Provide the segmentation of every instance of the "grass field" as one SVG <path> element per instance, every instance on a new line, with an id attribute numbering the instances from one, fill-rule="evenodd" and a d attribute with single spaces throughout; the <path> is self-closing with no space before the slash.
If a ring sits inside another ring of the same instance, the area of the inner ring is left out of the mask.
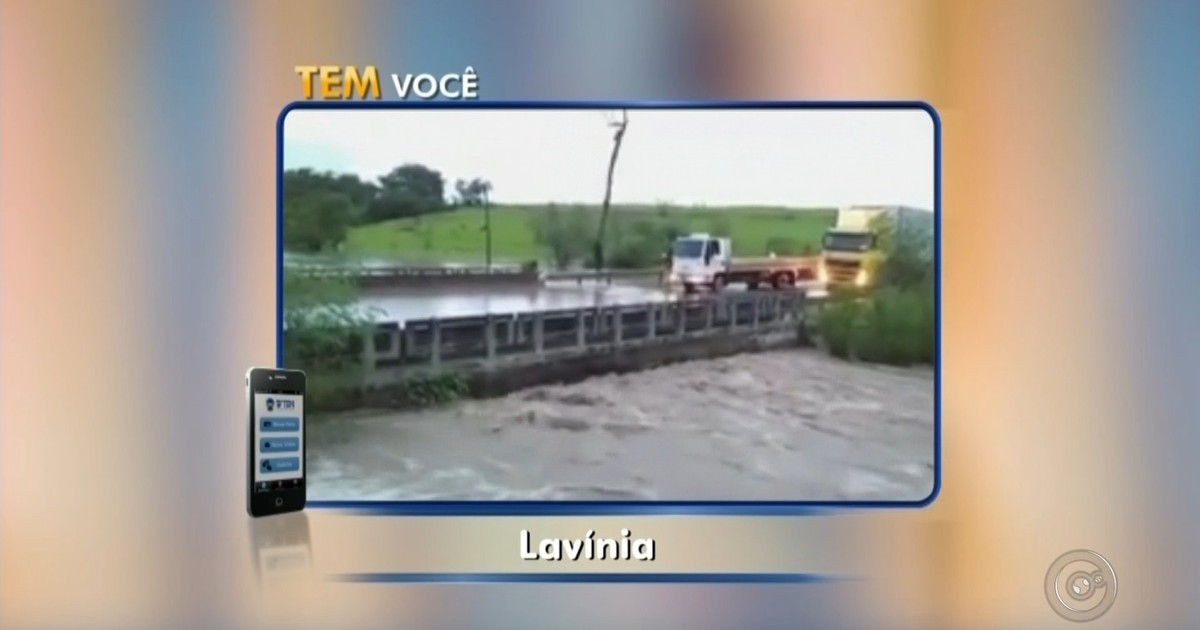
<path id="1" fill-rule="evenodd" d="M 787 241 L 791 246 L 818 249 L 822 232 L 835 221 L 836 211 L 832 209 L 798 209 L 763 207 L 700 208 L 661 206 L 613 207 L 607 232 L 610 243 L 625 235 L 646 230 L 648 226 L 672 226 L 687 232 L 706 232 L 727 234 L 732 238 L 735 256 L 759 256 Z M 485 256 L 484 210 L 477 208 L 468 208 L 416 218 L 387 221 L 353 228 L 347 237 L 346 252 L 353 255 L 393 258 L 412 261 L 473 263 L 483 261 Z M 547 206 L 495 206 L 491 209 L 493 261 L 500 262 L 546 261 L 550 253 L 538 241 L 536 227 L 549 211 Z M 584 211 L 591 229 L 586 231 L 589 243 L 600 214 L 598 207 L 564 206 L 558 208 L 563 215 Z"/>

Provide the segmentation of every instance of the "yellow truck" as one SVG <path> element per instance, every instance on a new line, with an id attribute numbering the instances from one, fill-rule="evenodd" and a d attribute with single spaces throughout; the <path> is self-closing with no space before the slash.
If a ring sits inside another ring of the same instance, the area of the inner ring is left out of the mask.
<path id="1" fill-rule="evenodd" d="M 906 206 L 857 206 L 839 209 L 835 226 L 828 228 L 823 237 L 819 281 L 830 288 L 868 288 L 875 282 L 881 265 L 885 257 L 884 244 L 887 238 L 908 237 L 925 238 L 932 244 L 934 221 L 932 211 Z"/>

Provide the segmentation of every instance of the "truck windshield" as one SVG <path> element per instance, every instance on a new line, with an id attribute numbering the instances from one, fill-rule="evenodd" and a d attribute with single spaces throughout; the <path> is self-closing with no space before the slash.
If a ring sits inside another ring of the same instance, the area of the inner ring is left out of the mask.
<path id="1" fill-rule="evenodd" d="M 686 239 L 682 240 L 678 240 L 674 243 L 672 253 L 673 257 L 678 258 L 700 258 L 702 255 L 705 241 L 696 239 Z"/>
<path id="2" fill-rule="evenodd" d="M 833 232 L 829 232 L 825 234 L 823 241 L 823 249 L 830 251 L 845 251 L 849 252 L 866 251 L 871 248 L 873 240 L 873 235 L 869 233 Z"/>

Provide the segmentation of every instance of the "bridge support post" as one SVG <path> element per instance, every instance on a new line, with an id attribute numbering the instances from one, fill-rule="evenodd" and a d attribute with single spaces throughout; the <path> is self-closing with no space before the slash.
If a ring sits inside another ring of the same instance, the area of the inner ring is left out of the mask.
<path id="1" fill-rule="evenodd" d="M 623 342 L 623 319 L 620 305 L 612 307 L 614 338 L 614 344 L 617 346 L 621 346 Z"/>
<path id="2" fill-rule="evenodd" d="M 676 305 L 676 336 L 682 338 L 686 336 L 687 320 L 687 302 L 678 302 Z"/>
<path id="3" fill-rule="evenodd" d="M 647 305 L 647 319 L 648 325 L 647 338 L 653 340 L 657 335 L 657 327 L 659 312 L 659 304 L 655 303 L 651 303 Z"/>
<path id="4" fill-rule="evenodd" d="M 378 329 L 373 328 L 362 335 L 362 362 L 365 372 L 369 374 L 375 371 L 377 358 L 376 356 L 375 337 Z"/>
<path id="5" fill-rule="evenodd" d="M 728 320 L 727 324 L 729 332 L 731 333 L 735 332 L 737 328 L 738 308 L 739 305 L 737 301 L 733 300 L 726 300 L 725 307 L 728 314 Z"/>
<path id="6" fill-rule="evenodd" d="M 705 309 L 704 328 L 704 332 L 707 333 L 711 331 L 713 323 L 713 314 L 715 303 L 712 301 L 707 301 Z"/>
<path id="7" fill-rule="evenodd" d="M 815 331 L 810 329 L 808 318 L 808 309 L 805 296 L 800 296 L 792 301 L 789 308 L 790 318 L 795 328 L 798 332 L 798 337 L 801 345 L 810 347 L 814 345 L 813 335 Z M 819 304 L 818 308 L 824 305 Z"/>
<path id="8" fill-rule="evenodd" d="M 432 319 L 430 323 L 431 338 L 430 361 L 431 366 L 435 368 L 440 365 L 442 352 L 441 343 L 442 338 L 441 321 L 437 319 Z"/>
<path id="9" fill-rule="evenodd" d="M 760 312 L 762 304 L 762 300 L 761 297 L 756 296 L 752 302 L 753 306 L 751 326 L 753 331 L 758 331 L 760 323 Z"/>
<path id="10" fill-rule="evenodd" d="M 593 332 L 596 336 L 600 336 L 604 333 L 605 327 L 604 322 L 605 316 L 605 312 L 602 307 L 598 306 L 594 309 L 593 316 Z"/>
<path id="11" fill-rule="evenodd" d="M 484 338 L 486 358 L 487 362 L 491 363 L 495 361 L 497 352 L 496 325 L 493 317 L 490 313 L 486 318 L 484 333 Z"/>
<path id="12" fill-rule="evenodd" d="M 576 310 L 575 317 L 576 344 L 578 348 L 582 349 L 586 347 L 586 342 L 587 332 L 586 325 L 585 310 L 581 308 Z"/>
<path id="13" fill-rule="evenodd" d="M 533 329 L 532 333 L 533 337 L 534 351 L 537 356 L 544 354 L 544 324 L 545 322 L 543 313 L 539 311 L 534 315 L 533 322 Z"/>
<path id="14" fill-rule="evenodd" d="M 404 326 L 401 332 L 401 339 L 400 358 L 401 364 L 406 363 L 415 345 L 415 340 L 413 332 L 405 321 Z"/>

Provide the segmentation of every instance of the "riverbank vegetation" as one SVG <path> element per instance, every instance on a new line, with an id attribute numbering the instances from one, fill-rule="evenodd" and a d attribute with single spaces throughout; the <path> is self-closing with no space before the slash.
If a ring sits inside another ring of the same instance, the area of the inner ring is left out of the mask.
<path id="1" fill-rule="evenodd" d="M 363 367 L 360 359 L 362 346 L 380 314 L 358 304 L 356 288 L 345 279 L 307 276 L 285 270 L 283 281 L 282 345 L 283 363 L 286 368 L 305 370 L 307 377 L 307 394 L 314 408 L 334 404 L 347 383 L 355 383 L 361 380 Z"/>
<path id="2" fill-rule="evenodd" d="M 394 390 L 392 406 L 396 408 L 421 408 L 450 403 L 469 396 L 469 385 L 466 379 L 462 375 L 452 372 L 444 372 L 438 374 L 410 379 Z"/>
<path id="3" fill-rule="evenodd" d="M 937 358 L 937 311 L 936 280 L 932 240 L 911 238 L 892 240 L 884 238 L 879 243 L 887 255 L 880 269 L 880 279 L 876 288 L 868 294 L 832 294 L 818 317 L 818 332 L 824 346 L 834 356 L 870 362 L 901 366 L 934 364 Z"/>

